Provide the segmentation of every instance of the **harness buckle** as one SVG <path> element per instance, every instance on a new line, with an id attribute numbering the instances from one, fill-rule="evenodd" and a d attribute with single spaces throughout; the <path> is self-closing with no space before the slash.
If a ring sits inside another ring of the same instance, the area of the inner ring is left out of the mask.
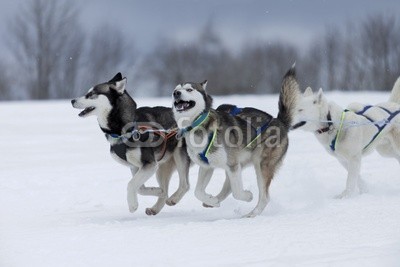
<path id="1" fill-rule="evenodd" d="M 135 130 L 132 131 L 131 136 L 134 141 L 139 141 L 141 136 L 141 135 L 140 131 L 135 129 Z"/>

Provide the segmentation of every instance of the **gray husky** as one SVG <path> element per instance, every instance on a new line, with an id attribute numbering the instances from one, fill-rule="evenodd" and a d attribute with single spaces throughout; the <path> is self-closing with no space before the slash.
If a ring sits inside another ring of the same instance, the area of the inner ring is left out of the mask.
<path id="1" fill-rule="evenodd" d="M 171 108 L 161 107 L 144 107 L 138 108 L 135 102 L 126 91 L 126 84 L 127 80 L 119 73 L 109 81 L 92 87 L 85 96 L 71 100 L 73 108 L 84 109 L 78 116 L 83 117 L 95 115 L 101 128 L 110 144 L 111 155 L 119 162 L 131 168 L 132 178 L 128 184 L 127 191 L 127 200 L 130 212 L 136 211 L 138 207 L 137 194 L 158 196 L 158 200 L 154 206 L 146 209 L 146 215 L 154 215 L 160 212 L 165 204 L 174 205 L 179 202 L 184 195 L 189 190 L 188 175 L 190 160 L 183 142 L 176 139 L 173 131 L 167 132 L 163 129 L 175 129 L 176 125 Z M 170 177 L 176 168 L 178 172 L 180 181 L 178 190 L 168 199 L 168 188 Z M 144 183 L 155 173 L 160 187 L 145 187 Z"/>
<path id="2" fill-rule="evenodd" d="M 223 110 L 212 110 L 212 98 L 206 91 L 207 81 L 200 83 L 185 83 L 177 85 L 173 93 L 173 110 L 176 122 L 181 130 L 179 135 L 184 136 L 187 146 L 187 150 L 191 160 L 200 166 L 198 179 L 195 191 L 196 197 L 208 206 L 219 206 L 220 199 L 205 193 L 205 189 L 213 173 L 213 168 L 220 168 L 224 169 L 229 180 L 233 197 L 239 200 L 252 201 L 252 193 L 243 189 L 241 174 L 241 169 L 252 162 L 256 172 L 259 194 L 258 205 L 245 217 L 254 217 L 263 211 L 268 202 L 269 195 L 268 190 L 275 173 L 281 164 L 288 148 L 288 131 L 292 121 L 294 107 L 299 89 L 295 79 L 295 71 L 292 67 L 284 77 L 279 100 L 279 112 L 277 118 L 268 118 L 259 121 L 259 127 L 254 126 L 254 122 L 247 121 L 239 116 L 234 116 Z"/>

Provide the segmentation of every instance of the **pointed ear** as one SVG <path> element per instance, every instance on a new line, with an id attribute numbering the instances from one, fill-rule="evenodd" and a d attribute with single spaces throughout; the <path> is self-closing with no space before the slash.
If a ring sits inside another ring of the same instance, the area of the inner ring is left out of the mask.
<path id="1" fill-rule="evenodd" d="M 122 79 L 122 75 L 120 72 L 116 74 L 109 82 L 110 83 L 114 83 L 118 81 L 121 81 Z"/>
<path id="2" fill-rule="evenodd" d="M 311 87 L 307 87 L 304 93 L 303 92 L 303 96 L 309 96 L 313 95 L 313 92 Z"/>
<path id="3" fill-rule="evenodd" d="M 208 82 L 209 81 L 205 80 L 201 83 L 199 84 L 202 86 L 203 90 L 206 90 L 207 84 Z"/>
<path id="4" fill-rule="evenodd" d="M 121 81 L 116 81 L 114 85 L 111 86 L 111 88 L 112 88 L 118 92 L 119 94 L 123 94 L 124 93 L 126 88 L 127 79 L 126 77 L 120 80 Z"/>
<path id="5" fill-rule="evenodd" d="M 325 99 L 324 94 L 322 88 L 320 88 L 317 95 L 317 101 L 319 104 Z"/>

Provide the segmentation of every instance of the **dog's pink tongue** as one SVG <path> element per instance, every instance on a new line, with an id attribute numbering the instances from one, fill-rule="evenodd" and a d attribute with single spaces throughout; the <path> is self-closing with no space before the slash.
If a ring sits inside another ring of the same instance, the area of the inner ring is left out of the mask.
<path id="1" fill-rule="evenodd" d="M 182 110 L 188 107 L 190 105 L 186 102 L 182 102 L 184 103 L 180 103 L 177 105 L 177 109 L 179 110 Z"/>

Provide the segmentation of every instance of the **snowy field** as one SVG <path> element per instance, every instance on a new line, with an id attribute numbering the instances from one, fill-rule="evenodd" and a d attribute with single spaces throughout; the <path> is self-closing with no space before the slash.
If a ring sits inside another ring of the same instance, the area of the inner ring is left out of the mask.
<path id="1" fill-rule="evenodd" d="M 344 190 L 346 173 L 333 157 L 328 155 L 312 134 L 299 131 L 290 133 L 290 147 L 283 166 L 271 185 L 271 201 L 261 216 L 251 219 L 240 219 L 256 205 L 257 193 L 255 175 L 250 167 L 243 172 L 245 187 L 255 194 L 251 204 L 234 200 L 231 196 L 217 209 L 205 209 L 194 196 L 193 188 L 196 181 L 197 167 L 190 169 L 191 190 L 177 206 L 164 208 L 160 214 L 154 217 L 145 216 L 144 209 L 154 204 L 156 198 L 139 196 L 139 210 L 134 214 L 129 213 L 126 201 L 126 186 L 130 176 L 129 169 L 114 162 L 108 152 L 109 147 L 94 118 L 83 119 L 78 117 L 78 111 L 72 108 L 69 101 L 48 102 L 0 103 L 0 266 L 47 266 L 51 267 L 72 266 L 335 266 L 400 266 L 400 167 L 397 161 L 383 158 L 374 153 L 363 160 L 362 175 L 370 187 L 369 193 L 342 201 L 332 198 Z M 254 106 L 276 115 L 278 96 L 237 96 L 216 98 L 215 104 L 232 103 L 242 106 Z M 327 96 L 343 105 L 353 101 L 376 103 L 387 99 L 389 94 L 367 93 L 332 93 Z M 222 185 L 224 174 L 218 169 L 208 191 L 215 194 Z M 136 99 L 138 105 L 170 105 L 170 99 Z M 174 174 L 170 190 L 176 189 L 178 177 Z M 156 184 L 153 177 L 149 184 Z"/>

